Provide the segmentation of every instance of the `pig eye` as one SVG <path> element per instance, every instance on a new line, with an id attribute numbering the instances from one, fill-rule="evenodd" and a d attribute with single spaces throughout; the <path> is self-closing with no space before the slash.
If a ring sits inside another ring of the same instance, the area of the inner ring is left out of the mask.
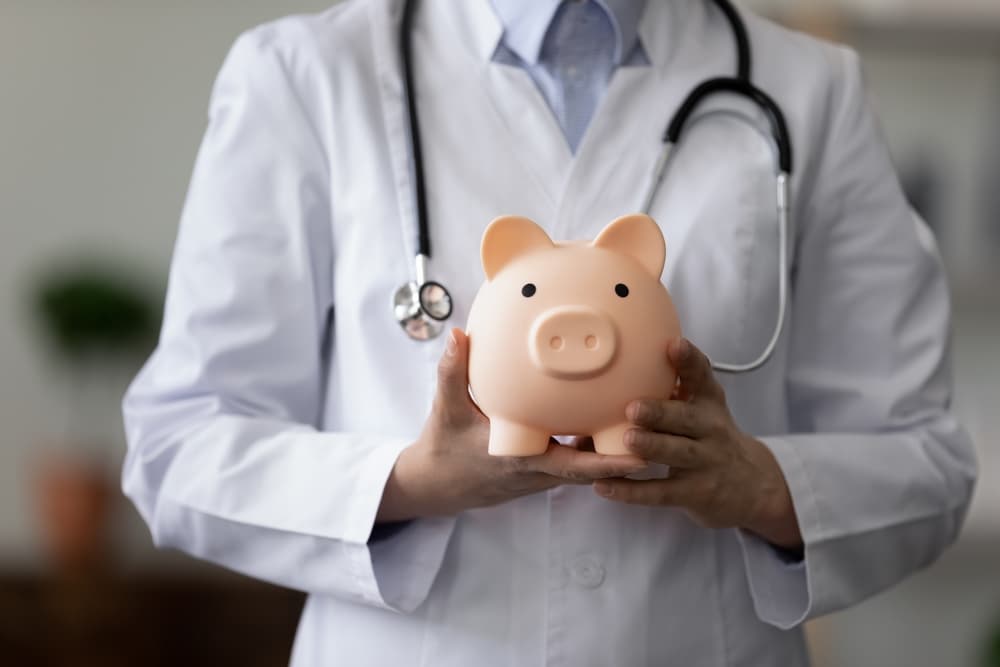
<path id="1" fill-rule="evenodd" d="M 533 296 L 536 292 L 536 286 L 531 283 L 527 283 L 522 287 L 521 292 L 523 296 L 529 298 Z"/>
<path id="2" fill-rule="evenodd" d="M 626 285 L 622 283 L 618 283 L 615 287 L 615 292 L 619 297 L 624 298 L 629 295 L 629 290 Z"/>

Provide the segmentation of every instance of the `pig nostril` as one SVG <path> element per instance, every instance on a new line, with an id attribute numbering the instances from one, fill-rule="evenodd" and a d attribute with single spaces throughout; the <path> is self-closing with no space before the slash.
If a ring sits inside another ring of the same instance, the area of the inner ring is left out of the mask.
<path id="1" fill-rule="evenodd" d="M 555 336 L 550 339 L 550 347 L 555 350 L 559 350 L 563 348 L 564 342 L 562 338 L 558 336 Z"/>
<path id="2" fill-rule="evenodd" d="M 591 350 L 596 349 L 597 345 L 598 345 L 598 341 L 597 337 L 593 335 L 590 335 L 585 338 L 585 345 L 587 349 Z"/>

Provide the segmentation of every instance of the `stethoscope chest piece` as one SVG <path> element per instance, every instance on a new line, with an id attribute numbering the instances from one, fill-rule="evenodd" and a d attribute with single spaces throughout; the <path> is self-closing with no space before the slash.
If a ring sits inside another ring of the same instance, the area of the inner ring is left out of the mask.
<path id="1" fill-rule="evenodd" d="M 419 284 L 415 281 L 409 281 L 396 290 L 393 300 L 393 311 L 398 322 L 408 336 L 417 341 L 426 341 L 438 337 L 445 328 L 444 322 L 452 315 L 453 305 L 451 295 L 442 284 L 432 281 L 426 281 Z"/>

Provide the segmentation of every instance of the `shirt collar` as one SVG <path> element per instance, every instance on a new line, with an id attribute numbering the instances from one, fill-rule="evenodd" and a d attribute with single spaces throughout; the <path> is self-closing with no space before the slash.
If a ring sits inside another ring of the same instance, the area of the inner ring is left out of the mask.
<path id="1" fill-rule="evenodd" d="M 528 64 L 537 64 L 546 33 L 562 0 L 490 0 L 503 27 L 503 44 Z M 616 34 L 615 65 L 621 65 L 630 56 L 639 40 L 638 25 L 647 0 L 595 0 L 608 14 Z"/>

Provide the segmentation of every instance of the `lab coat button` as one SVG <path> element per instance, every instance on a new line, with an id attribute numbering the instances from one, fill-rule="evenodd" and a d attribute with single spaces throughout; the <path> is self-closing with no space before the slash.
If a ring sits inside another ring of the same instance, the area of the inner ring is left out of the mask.
<path id="1" fill-rule="evenodd" d="M 570 569 L 571 575 L 574 581 L 581 586 L 587 588 L 597 588 L 603 583 L 605 576 L 605 569 L 597 558 L 590 556 L 582 556 L 574 560 Z"/>

